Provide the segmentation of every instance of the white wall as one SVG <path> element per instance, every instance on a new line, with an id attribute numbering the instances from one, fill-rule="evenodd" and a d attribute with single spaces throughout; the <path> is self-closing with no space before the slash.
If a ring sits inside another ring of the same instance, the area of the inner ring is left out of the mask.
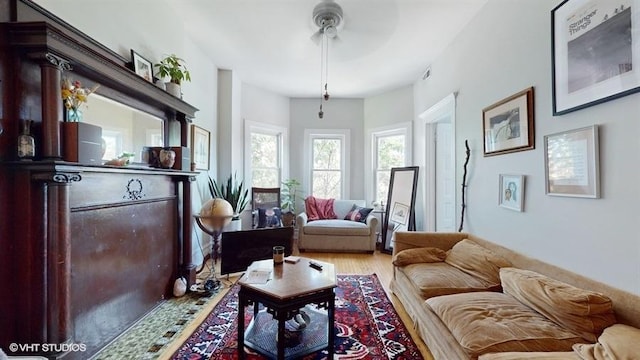
<path id="1" fill-rule="evenodd" d="M 400 122 L 412 121 L 414 118 L 413 85 L 402 87 L 379 95 L 364 99 L 364 108 L 365 130 L 367 131 L 372 128 L 382 127 L 388 125 Z"/>
<path id="2" fill-rule="evenodd" d="M 231 70 L 219 69 L 218 74 L 217 96 L 218 110 L 217 114 L 218 120 L 218 125 L 216 133 L 217 143 L 216 153 L 218 161 L 217 173 L 219 176 L 213 179 L 220 181 L 226 179 L 232 172 L 232 161 L 230 148 L 232 148 L 232 124 L 233 108 L 232 104 L 233 98 L 233 82 L 232 77 L 234 76 Z"/>
<path id="3" fill-rule="evenodd" d="M 309 99 L 295 98 L 290 100 L 290 158 L 291 170 L 290 177 L 300 180 L 304 179 L 304 133 L 305 129 L 349 129 L 351 136 L 350 150 L 351 148 L 350 169 L 351 179 L 349 193 L 350 199 L 364 199 L 364 190 L 362 185 L 364 181 L 364 158 L 363 153 L 364 145 L 363 140 L 364 128 L 363 99 L 332 99 L 323 103 L 324 119 L 318 119 L 319 99 Z M 309 189 L 304 189 L 304 197 L 309 196 Z"/>
<path id="4" fill-rule="evenodd" d="M 242 83 L 242 118 L 245 131 L 248 123 L 258 124 L 266 127 L 273 126 L 281 128 L 288 129 L 290 122 L 290 115 L 289 98 L 249 84 Z M 290 170 L 289 161 L 289 136 L 284 136 L 282 167 L 282 180 L 289 179 Z M 246 152 L 248 144 L 245 144 L 245 157 L 243 161 L 248 161 Z M 248 134 L 244 133 L 243 144 Z M 246 174 L 247 168 L 244 169 Z"/>
<path id="5" fill-rule="evenodd" d="M 289 98 L 269 91 L 243 82 L 242 87 L 242 116 L 243 120 L 257 122 L 285 127 L 289 127 L 290 110 L 289 105 Z"/>
<path id="6" fill-rule="evenodd" d="M 364 179 L 365 198 L 368 204 L 376 200 L 373 188 L 374 184 L 372 177 L 375 176 L 373 169 L 372 145 L 371 141 L 372 131 L 390 127 L 400 123 L 412 122 L 414 118 L 413 86 L 409 85 L 379 95 L 364 99 L 364 153 L 365 169 L 366 173 Z M 416 162 L 407 165 L 414 165 Z"/>
<path id="7" fill-rule="evenodd" d="M 640 294 L 640 211 L 637 206 L 640 195 L 640 170 L 636 164 L 640 151 L 640 127 L 637 115 L 640 111 L 640 95 L 636 94 L 561 116 L 552 117 L 551 82 L 551 45 L 550 12 L 560 2 L 556 0 L 490 0 L 475 19 L 468 25 L 455 41 L 432 65 L 432 77 L 415 82 L 415 113 L 419 114 L 450 93 L 458 91 L 456 115 L 458 185 L 462 180 L 462 166 L 464 159 L 464 140 L 469 139 L 472 154 L 469 166 L 466 230 L 521 252 L 636 294 Z M 602 199 L 555 197 L 545 195 L 543 135 L 586 126 L 600 124 L 601 178 Z M 489 157 L 483 157 L 482 109 L 529 86 L 535 86 L 535 150 Z M 521 213 L 497 207 L 499 173 L 526 174 L 525 210 Z"/>

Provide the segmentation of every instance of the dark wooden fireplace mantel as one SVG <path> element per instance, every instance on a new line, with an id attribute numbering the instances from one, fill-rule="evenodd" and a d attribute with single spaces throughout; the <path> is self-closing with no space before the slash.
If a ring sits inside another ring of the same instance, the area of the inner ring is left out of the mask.
<path id="1" fill-rule="evenodd" d="M 172 294 L 173 281 L 180 276 L 186 276 L 191 284 L 195 279 L 195 265 L 191 262 L 192 240 L 191 182 L 195 180 L 195 172 L 136 167 L 89 166 L 62 161 L 62 105 L 59 82 L 66 72 L 71 72 L 88 86 L 100 84 L 99 93 L 119 102 L 164 119 L 165 145 L 189 147 L 189 124 L 195 115 L 196 108 L 156 87 L 127 68 L 128 61 L 40 7 L 29 0 L 0 0 L 0 8 L 11 8 L 11 22 L 0 23 L 0 119 L 5 130 L 0 136 L 0 286 L 6 295 L 0 297 L 0 347 L 7 351 L 9 344 L 83 344 L 83 352 L 47 351 L 33 347 L 26 351 L 12 352 L 7 355 L 43 355 L 49 358 L 84 359 L 89 357 Z M 36 143 L 36 158 L 32 161 L 18 161 L 16 151 L 21 119 L 34 120 L 33 131 Z"/>

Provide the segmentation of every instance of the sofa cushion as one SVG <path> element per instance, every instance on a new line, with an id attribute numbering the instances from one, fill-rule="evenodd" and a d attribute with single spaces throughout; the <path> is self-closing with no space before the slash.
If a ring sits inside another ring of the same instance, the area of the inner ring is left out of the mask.
<path id="1" fill-rule="evenodd" d="M 602 335 L 598 338 L 598 342 L 594 344 L 577 344 L 573 346 L 574 351 L 579 355 L 581 359 L 588 360 L 606 360 L 610 359 L 629 360 L 637 359 L 640 355 L 640 329 L 626 325 L 620 324 L 614 324 L 603 331 Z"/>
<path id="2" fill-rule="evenodd" d="M 485 291 L 500 291 L 499 285 L 493 285 L 447 264 L 443 262 L 437 262 L 435 263 L 422 263 L 409 265 L 397 268 L 397 271 L 403 272 L 412 282 L 417 292 L 425 299 L 436 296 L 460 293 L 464 292 Z"/>
<path id="3" fill-rule="evenodd" d="M 368 208 L 360 207 L 355 204 L 354 203 L 351 209 L 344 218 L 344 220 L 358 221 L 359 222 L 365 223 L 368 215 L 373 211 L 373 208 Z"/>
<path id="4" fill-rule="evenodd" d="M 594 343 L 603 329 L 615 323 L 615 317 L 613 312 L 611 300 L 602 294 L 578 288 L 532 271 L 513 268 L 502 268 L 500 274 L 504 292 L 512 296 L 521 302 L 542 314 L 559 325 L 579 334 L 589 341 Z"/>
<path id="5" fill-rule="evenodd" d="M 487 249 L 468 239 L 464 239 L 454 245 L 447 255 L 445 262 L 469 274 L 477 277 L 492 284 L 500 285 L 499 269 L 503 267 L 509 267 L 513 265 L 507 260 Z"/>
<path id="6" fill-rule="evenodd" d="M 305 199 L 305 209 L 308 219 L 308 221 L 312 221 L 324 219 L 336 219 L 337 217 L 335 213 L 333 208 L 335 199 L 323 199 L 310 196 Z"/>
<path id="7" fill-rule="evenodd" d="M 550 352 L 544 351 L 542 352 L 507 352 L 484 354 L 479 357 L 478 360 L 582 360 L 578 355 L 573 352 Z"/>
<path id="8" fill-rule="evenodd" d="M 367 224 L 363 223 L 346 220 L 336 219 L 329 220 L 317 220 L 306 224 L 303 228 L 304 234 L 317 235 L 362 235 L 366 236 L 370 235 L 371 229 Z"/>
<path id="9" fill-rule="evenodd" d="M 420 248 L 405 249 L 401 251 L 394 255 L 392 261 L 393 265 L 398 266 L 404 266 L 412 264 L 425 263 L 442 262 L 446 257 L 446 252 L 442 249 L 431 247 L 424 247 Z"/>
<path id="10" fill-rule="evenodd" d="M 515 351 L 572 351 L 572 345 L 584 341 L 580 336 L 564 328 L 523 304 L 510 295 L 497 292 L 475 292 L 434 297 L 429 299 L 425 303 L 438 317 L 448 329 L 467 354 L 474 359 L 485 353 Z"/>

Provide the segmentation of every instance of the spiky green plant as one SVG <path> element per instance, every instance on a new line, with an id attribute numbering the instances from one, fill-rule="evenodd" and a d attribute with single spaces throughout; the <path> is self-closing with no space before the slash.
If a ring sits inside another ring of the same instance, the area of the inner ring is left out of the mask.
<path id="1" fill-rule="evenodd" d="M 249 202 L 248 189 L 245 190 L 243 180 L 238 184 L 235 174 L 229 176 L 226 182 L 226 187 L 224 183 L 219 184 L 209 176 L 209 188 L 211 196 L 215 198 L 222 198 L 230 203 L 234 211 L 233 219 L 238 219 L 240 215 L 244 210 Z"/>

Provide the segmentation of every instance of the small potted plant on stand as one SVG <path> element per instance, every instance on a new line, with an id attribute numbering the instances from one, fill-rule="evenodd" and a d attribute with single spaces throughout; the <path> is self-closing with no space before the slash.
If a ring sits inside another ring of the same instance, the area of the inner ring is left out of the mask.
<path id="1" fill-rule="evenodd" d="M 185 61 L 174 54 L 171 54 L 160 61 L 161 62 L 153 66 L 157 68 L 157 76 L 161 78 L 170 78 L 170 82 L 166 82 L 166 91 L 175 96 L 181 99 L 181 85 L 182 81 L 191 81 L 190 74 L 185 65 Z"/>
<path id="2" fill-rule="evenodd" d="M 235 231 L 242 229 L 240 215 L 245 209 L 249 201 L 248 190 L 244 188 L 244 184 L 242 181 L 238 184 L 236 177 L 230 175 L 225 183 L 219 184 L 209 176 L 209 187 L 210 193 L 213 198 L 223 198 L 231 204 L 234 214 L 231 222 L 227 229 Z"/>
<path id="3" fill-rule="evenodd" d="M 283 188 L 281 191 L 281 208 L 283 211 L 282 220 L 284 226 L 291 226 L 295 225 L 295 219 L 296 215 L 295 212 L 297 197 L 299 191 L 300 182 L 295 179 L 289 179 L 282 182 Z"/>

